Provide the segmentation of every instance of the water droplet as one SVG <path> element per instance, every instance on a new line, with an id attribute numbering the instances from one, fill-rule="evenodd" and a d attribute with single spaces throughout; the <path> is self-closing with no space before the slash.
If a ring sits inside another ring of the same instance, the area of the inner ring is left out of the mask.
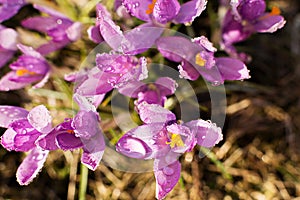
<path id="1" fill-rule="evenodd" d="M 207 137 L 205 136 L 200 137 L 203 139 L 204 139 Z"/>
<path id="2" fill-rule="evenodd" d="M 139 2 L 137 2 L 133 4 L 133 8 L 135 8 L 139 7 L 140 3 L 139 5 Z"/>
<path id="3" fill-rule="evenodd" d="M 163 167 L 163 173 L 167 175 L 171 175 L 174 174 L 174 170 L 173 169 L 169 167 L 165 167 L 164 169 Z"/>
<path id="4" fill-rule="evenodd" d="M 3 114 L 7 115 L 8 113 L 8 111 L 4 111 Z"/>
<path id="5" fill-rule="evenodd" d="M 58 23 L 56 24 L 60 24 L 58 25 L 62 24 L 62 20 L 60 19 L 59 18 L 56 22 Z"/>
<path id="6" fill-rule="evenodd" d="M 221 84 L 219 81 L 213 81 L 212 85 L 215 86 L 217 86 Z"/>
<path id="7" fill-rule="evenodd" d="M 24 129 L 20 132 L 25 135 L 26 133 L 27 135 L 27 131 L 28 130 Z"/>

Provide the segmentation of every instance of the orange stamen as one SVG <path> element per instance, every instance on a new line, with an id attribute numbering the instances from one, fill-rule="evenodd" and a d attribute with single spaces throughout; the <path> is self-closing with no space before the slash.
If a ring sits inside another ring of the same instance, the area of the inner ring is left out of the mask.
<path id="1" fill-rule="evenodd" d="M 273 15 L 280 15 L 281 13 L 280 9 L 276 6 L 273 6 L 271 11 L 270 14 Z"/>
<path id="2" fill-rule="evenodd" d="M 206 62 L 206 60 L 204 60 L 201 56 L 199 52 L 197 55 L 196 53 L 195 59 L 195 63 L 200 66 L 202 67 L 205 66 Z"/>
<path id="3" fill-rule="evenodd" d="M 75 134 L 74 130 L 67 130 L 66 132 L 70 134 Z"/>
<path id="4" fill-rule="evenodd" d="M 171 136 L 171 140 L 170 142 L 166 142 L 166 144 L 169 144 L 171 148 L 174 148 L 175 146 L 179 147 L 183 147 L 184 146 L 184 142 L 182 140 L 181 136 L 178 134 L 174 134 L 174 132 Z"/>
<path id="5" fill-rule="evenodd" d="M 16 71 L 16 75 L 19 76 L 30 75 L 34 75 L 37 73 L 27 70 L 29 69 L 19 69 L 17 70 Z"/>
<path id="6" fill-rule="evenodd" d="M 148 15 L 152 13 L 153 13 L 153 11 L 155 4 L 157 0 L 152 0 L 152 3 L 148 5 L 148 9 L 146 10 L 146 14 L 148 14 Z"/>

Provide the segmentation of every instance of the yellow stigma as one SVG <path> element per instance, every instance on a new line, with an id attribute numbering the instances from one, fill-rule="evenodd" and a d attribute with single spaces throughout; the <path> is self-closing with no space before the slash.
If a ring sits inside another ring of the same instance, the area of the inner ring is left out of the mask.
<path id="1" fill-rule="evenodd" d="M 273 15 L 280 15 L 281 13 L 280 9 L 276 6 L 273 6 L 271 11 L 270 14 Z"/>
<path id="2" fill-rule="evenodd" d="M 149 84 L 148 85 L 148 89 L 153 90 L 153 91 L 157 90 L 157 86 L 156 88 L 155 84 L 151 83 Z"/>
<path id="3" fill-rule="evenodd" d="M 27 69 L 23 69 L 25 68 L 16 70 L 16 75 L 19 76 L 30 75 L 34 75 L 37 73 L 33 72 L 32 72 Z"/>
<path id="4" fill-rule="evenodd" d="M 176 146 L 178 147 L 182 147 L 184 146 L 184 142 L 182 140 L 180 135 L 178 134 L 172 134 L 171 139 L 171 141 L 170 142 L 166 142 L 166 144 L 170 144 L 170 147 L 173 148 Z"/>
<path id="5" fill-rule="evenodd" d="M 195 63 L 200 66 L 202 67 L 205 66 L 206 62 L 206 60 L 204 60 L 201 56 L 199 52 L 197 55 L 196 53 L 195 59 Z"/>
<path id="6" fill-rule="evenodd" d="M 148 9 L 146 10 L 146 14 L 148 14 L 148 15 L 152 13 L 156 2 L 158 0 L 152 0 L 152 3 L 148 5 Z"/>

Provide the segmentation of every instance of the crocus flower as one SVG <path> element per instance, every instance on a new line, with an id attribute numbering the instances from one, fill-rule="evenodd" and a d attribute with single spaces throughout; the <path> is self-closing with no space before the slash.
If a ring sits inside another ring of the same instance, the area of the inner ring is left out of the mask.
<path id="1" fill-rule="evenodd" d="M 194 120 L 187 123 L 178 124 L 176 121 L 176 116 L 171 112 L 156 104 L 147 104 L 145 102 L 139 105 L 139 112 L 141 120 L 146 124 L 137 127 L 129 131 L 122 136 L 116 145 L 116 150 L 125 155 L 133 158 L 142 159 L 154 159 L 154 173 L 156 180 L 156 198 L 163 199 L 174 187 L 178 181 L 180 176 L 180 164 L 177 158 L 182 154 L 192 150 L 196 144 L 206 147 L 212 147 L 222 139 L 221 129 L 214 124 L 203 120 Z"/>
<path id="2" fill-rule="evenodd" d="M 17 32 L 13 29 L 4 27 L 5 26 L 0 25 L 0 68 L 1 68 L 12 58 L 14 54 L 17 49 L 17 45 L 18 36 Z"/>
<path id="3" fill-rule="evenodd" d="M 23 54 L 19 57 L 17 61 L 14 62 L 9 66 L 12 70 L 5 75 L 0 81 L 0 91 L 6 91 L 19 89 L 24 87 L 30 84 L 37 82 L 39 82 L 32 87 L 38 88 L 43 86 L 47 81 L 49 77 L 50 73 L 50 67 L 45 58 L 39 53 L 32 48 L 24 45 L 18 44 L 17 46 Z"/>
<path id="4" fill-rule="evenodd" d="M 158 26 L 151 22 L 143 24 L 129 31 L 123 32 L 120 27 L 115 24 L 112 19 L 110 14 L 102 4 L 98 4 L 96 7 L 97 18 L 96 21 L 96 25 L 89 28 L 88 30 L 89 36 L 91 40 L 97 43 L 101 42 L 104 40 L 114 51 L 119 52 L 125 54 L 135 55 L 143 52 L 149 49 L 154 43 L 156 39 L 160 36 L 164 29 Z"/>
<path id="5" fill-rule="evenodd" d="M 99 116 L 94 106 L 88 102 L 86 98 L 76 94 L 74 96 L 74 100 L 79 104 L 80 110 L 74 118 L 68 118 L 62 123 L 58 125 L 51 131 L 41 137 L 37 143 L 41 148 L 48 150 L 54 150 L 58 149 L 67 150 L 73 150 L 79 148 L 83 148 L 83 153 L 80 161 L 90 169 L 95 171 L 103 155 L 105 147 L 105 143 L 103 135 L 101 130 L 99 126 Z"/>
<path id="6" fill-rule="evenodd" d="M 16 14 L 17 14 L 20 9 L 26 4 L 25 1 L 26 0 L 1 0 L 0 3 L 0 23 L 1 23 L 6 20 L 11 18 L 12 17 Z"/>
<path id="7" fill-rule="evenodd" d="M 20 165 L 17 171 L 17 180 L 20 185 L 26 185 L 30 183 L 36 176 L 43 166 L 44 163 L 48 154 L 48 151 L 42 149 L 36 145 L 36 143 L 42 135 L 48 133 L 51 129 L 51 123 L 52 119 L 47 109 L 42 105 L 33 108 L 30 112 L 22 108 L 11 106 L 0 106 L 0 126 L 8 129 L 1 137 L 1 145 L 8 150 L 11 151 L 11 150 L 25 152 L 30 151 L 30 152 Z"/>
<path id="8" fill-rule="evenodd" d="M 266 8 L 265 0 L 237 0 L 237 1 L 231 1 L 232 9 L 228 10 L 224 18 L 222 25 L 222 46 L 226 52 L 233 57 L 241 58 L 245 60 L 247 58 L 244 53 L 238 54 L 233 44 L 243 41 L 249 37 L 254 33 L 272 33 L 283 27 L 286 21 L 284 19 L 280 14 L 279 8 L 273 7 L 271 12 L 265 12 Z"/>
<path id="9" fill-rule="evenodd" d="M 110 54 L 105 53 L 96 55 L 96 64 L 97 66 L 89 70 L 84 74 L 80 73 L 75 91 L 77 94 L 87 96 L 95 95 L 104 94 L 108 92 L 114 88 L 118 88 L 123 86 L 133 81 L 143 80 L 143 79 L 147 78 L 148 73 L 146 65 L 147 65 L 145 57 L 137 58 L 133 56 L 116 54 Z"/>
<path id="10" fill-rule="evenodd" d="M 176 90 L 177 84 L 174 80 L 168 77 L 159 77 L 154 83 L 150 83 L 146 84 L 142 82 L 137 81 L 128 83 L 123 87 L 119 88 L 118 91 L 122 94 L 133 98 L 137 98 L 136 102 L 135 100 L 135 105 L 137 106 L 143 102 L 147 102 L 149 104 L 157 104 L 163 106 L 167 98 L 167 96 L 174 94 L 175 90 Z"/>
<path id="11" fill-rule="evenodd" d="M 74 22 L 63 14 L 49 8 L 35 4 L 34 3 L 34 8 L 40 11 L 48 14 L 50 16 L 43 16 L 31 17 L 22 21 L 22 25 L 27 28 L 39 31 L 45 33 L 53 39 L 46 44 L 39 47 L 37 50 L 39 52 L 43 55 L 47 54 L 62 48 L 70 43 L 79 39 L 81 35 L 81 22 Z"/>
<path id="12" fill-rule="evenodd" d="M 207 1 L 205 0 L 192 0 L 180 5 L 178 1 L 179 0 L 123 0 L 123 4 L 131 15 L 136 17 L 144 21 L 154 21 L 162 24 L 166 24 L 167 22 L 182 23 L 192 23 L 195 18 L 199 16 L 206 7 Z"/>
<path id="13" fill-rule="evenodd" d="M 216 85 L 222 84 L 226 80 L 241 80 L 249 78 L 249 72 L 247 68 L 244 63 L 237 59 L 225 57 L 215 57 L 214 54 L 216 51 L 212 44 L 207 38 L 203 36 L 190 40 L 186 38 L 177 36 L 170 36 L 168 37 L 163 37 L 159 38 L 156 42 L 158 49 L 162 54 L 165 57 L 172 61 L 177 62 L 181 62 L 181 65 L 178 66 L 180 74 L 184 78 L 192 80 L 196 80 L 201 75 L 208 81 Z"/>

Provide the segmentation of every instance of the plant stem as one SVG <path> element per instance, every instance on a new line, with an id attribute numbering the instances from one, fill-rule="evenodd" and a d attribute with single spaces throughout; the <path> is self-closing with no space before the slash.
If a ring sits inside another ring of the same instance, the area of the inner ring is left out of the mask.
<path id="1" fill-rule="evenodd" d="M 80 174 L 81 174 L 80 178 L 79 189 L 79 200 L 85 200 L 88 180 L 88 168 L 82 164 L 81 165 L 81 169 Z"/>

